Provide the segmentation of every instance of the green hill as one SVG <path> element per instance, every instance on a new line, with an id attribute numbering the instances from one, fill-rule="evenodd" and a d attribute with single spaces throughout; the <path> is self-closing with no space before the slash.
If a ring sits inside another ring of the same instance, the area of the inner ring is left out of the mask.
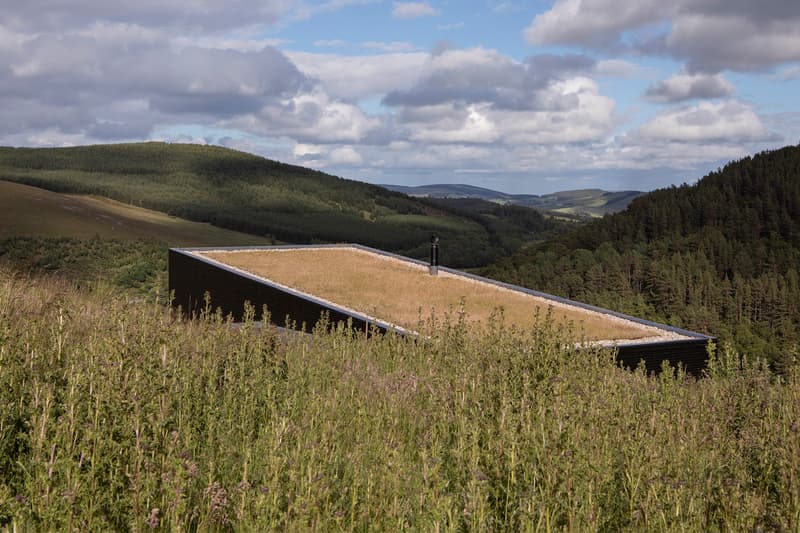
<path id="1" fill-rule="evenodd" d="M 793 146 L 744 158 L 704 177 L 697 184 L 658 190 L 634 200 L 626 211 L 579 227 L 567 236 L 525 250 L 487 270 L 488 275 L 527 286 L 720 336 L 754 355 L 764 355 L 777 364 L 800 355 L 800 275 L 800 146 Z"/>
<path id="2" fill-rule="evenodd" d="M 509 252 L 520 243 L 504 241 L 503 234 L 493 233 L 484 219 L 441 207 L 372 185 L 339 178 L 316 171 L 273 161 L 220 147 L 155 143 L 138 143 L 50 149 L 0 148 L 0 178 L 60 192 L 101 196 L 215 226 L 295 243 L 332 242 L 354 242 L 417 257 L 425 256 L 430 233 L 439 233 L 443 246 L 443 262 L 452 266 L 472 266 L 486 264 Z"/>
<path id="3" fill-rule="evenodd" d="M 62 194 L 20 184 L 0 180 L 0 264 L 8 264 L 19 270 L 32 273 L 41 272 L 55 273 L 78 284 L 102 281 L 149 295 L 158 292 L 166 296 L 167 245 L 191 246 L 271 244 L 269 239 L 168 216 L 162 213 L 113 201 L 105 198 Z"/>
<path id="4" fill-rule="evenodd" d="M 253 235 L 221 229 L 211 225 L 188 221 L 158 212 L 125 204 L 104 198 L 61 194 L 30 186 L 0 180 L 0 239 L 23 236 L 32 237 L 64 237 L 84 239 L 97 237 L 105 239 L 131 240 L 154 239 L 173 245 L 185 246 L 271 244 L 270 240 Z"/>

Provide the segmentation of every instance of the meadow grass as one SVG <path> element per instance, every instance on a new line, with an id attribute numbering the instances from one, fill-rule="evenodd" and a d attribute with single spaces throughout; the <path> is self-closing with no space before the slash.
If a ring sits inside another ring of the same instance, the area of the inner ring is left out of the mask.
<path id="1" fill-rule="evenodd" d="M 463 308 L 471 325 L 481 322 L 485 323 L 501 309 L 506 322 L 524 329 L 533 327 L 538 315 L 546 313 L 553 302 L 527 294 L 444 272 L 436 276 L 429 275 L 427 267 L 351 247 L 218 251 L 203 251 L 200 255 L 243 270 L 281 284 L 411 330 L 417 330 L 421 318 Z M 637 339 L 664 333 L 629 321 L 623 321 L 577 307 L 557 306 L 552 309 L 556 321 L 565 327 L 574 324 L 588 340 Z"/>
<path id="2" fill-rule="evenodd" d="M 552 315 L 524 330 L 509 327 L 499 318 L 471 326 L 462 315 L 429 321 L 425 340 L 387 335 L 363 336 L 343 326 L 320 325 L 312 339 L 297 334 L 282 338 L 248 319 L 238 328 L 210 309 L 194 320 L 182 320 L 163 306 L 132 301 L 105 286 L 78 291 L 62 281 L 25 277 L 6 270 L 0 273 L 0 530 L 264 530 L 583 531 L 797 531 L 800 526 L 800 370 L 794 364 L 781 377 L 723 347 L 712 359 L 707 377 L 697 380 L 680 372 L 655 377 L 618 368 L 611 353 L 591 348 L 576 351 L 574 334 L 555 326 Z M 483 328 L 480 336 L 467 333 L 473 327 Z"/>

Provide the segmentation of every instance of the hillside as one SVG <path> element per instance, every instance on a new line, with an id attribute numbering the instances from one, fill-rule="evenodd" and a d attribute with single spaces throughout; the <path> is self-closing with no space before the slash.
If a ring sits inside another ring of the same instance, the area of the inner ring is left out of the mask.
<path id="1" fill-rule="evenodd" d="M 27 273 L 53 273 L 80 285 L 101 282 L 133 290 L 140 295 L 152 295 L 158 291 L 164 299 L 166 293 L 167 245 L 189 246 L 272 244 L 269 239 L 218 228 L 211 225 L 188 221 L 157 212 L 99 197 L 67 195 L 0 180 L 0 263 Z"/>
<path id="2" fill-rule="evenodd" d="M 283 337 L 248 320 L 236 329 L 213 312 L 190 321 L 180 320 L 166 307 L 134 301 L 109 291 L 81 291 L 62 281 L 25 277 L 0 269 L 0 531 L 399 531 L 797 531 L 800 519 L 800 488 L 798 484 L 800 367 L 794 366 L 781 381 L 751 360 L 740 366 L 736 353 L 720 350 L 703 381 L 664 372 L 659 378 L 620 369 L 609 354 L 575 347 L 575 338 L 544 320 L 529 331 L 512 330 L 498 321 L 467 333 L 463 322 L 432 325 L 425 338 L 356 335 L 352 330 L 317 328 L 313 343 L 301 336 Z"/>
<path id="3" fill-rule="evenodd" d="M 253 235 L 221 229 L 210 225 L 185 220 L 158 212 L 99 197 L 60 194 L 43 189 L 0 180 L 0 239 L 23 236 L 32 237 L 53 237 L 87 239 L 92 238 L 127 240 L 152 239 L 179 246 L 235 245 L 272 244 L 270 240 Z"/>
<path id="4" fill-rule="evenodd" d="M 526 194 L 510 194 L 480 187 L 462 184 L 436 184 L 432 185 L 415 186 L 381 185 L 391 190 L 401 192 L 413 197 L 441 199 L 478 199 L 505 205 L 515 205 L 529 207 L 546 213 L 568 217 L 595 218 L 624 210 L 636 198 L 645 193 L 638 191 L 627 191 L 611 192 L 598 189 L 587 189 L 564 191 L 542 195 Z"/>
<path id="5" fill-rule="evenodd" d="M 483 219 L 440 207 L 368 184 L 343 179 L 305 168 L 285 164 L 221 147 L 156 143 L 138 143 L 51 149 L 0 148 L 0 178 L 59 192 L 94 195 L 229 229 L 296 243 L 327 242 L 354 242 L 417 257 L 425 256 L 430 233 L 439 233 L 443 244 L 443 262 L 452 266 L 472 266 L 485 264 L 513 250 L 520 242 L 508 242 L 499 233 L 492 233 Z M 540 236 L 528 235 L 531 241 Z"/>
<path id="6" fill-rule="evenodd" d="M 577 228 L 569 235 L 526 249 L 488 269 L 486 274 L 500 279 L 703 332 L 715 334 L 754 355 L 764 355 L 778 366 L 800 355 L 800 275 L 800 147 L 793 146 L 744 158 L 704 177 L 697 184 L 659 190 L 634 200 L 626 211 Z"/>

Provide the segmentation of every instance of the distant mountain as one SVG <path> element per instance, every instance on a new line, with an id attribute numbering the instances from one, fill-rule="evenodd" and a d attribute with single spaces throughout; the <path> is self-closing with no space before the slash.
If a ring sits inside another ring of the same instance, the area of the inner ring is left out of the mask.
<path id="1" fill-rule="evenodd" d="M 47 189 L 55 192 L 100 196 L 223 228 L 292 243 L 354 242 L 419 258 L 427 256 L 430 234 L 437 233 L 442 241 L 442 263 L 455 268 L 484 265 L 512 252 L 526 242 L 542 239 L 554 223 L 537 214 L 508 213 L 515 232 L 498 231 L 498 217 L 506 216 L 504 212 L 488 214 L 469 212 L 419 199 L 371 185 L 221 147 L 157 143 L 152 142 L 63 148 L 0 148 L 0 179 Z M 219 246 L 233 243 L 220 238 Z M 531 233 L 533 227 L 541 229 L 543 233 Z"/>
<path id="2" fill-rule="evenodd" d="M 394 191 L 401 192 L 410 196 L 415 197 L 448 198 L 476 198 L 491 201 L 499 202 L 512 200 L 514 195 L 509 194 L 485 188 L 464 184 L 437 184 L 417 186 L 408 186 L 385 184 L 381 184 L 381 186 Z"/>
<path id="3" fill-rule="evenodd" d="M 565 191 L 542 195 L 526 194 L 510 194 L 485 188 L 462 184 L 435 184 L 419 186 L 380 185 L 390 190 L 404 193 L 412 197 L 446 199 L 456 199 L 465 198 L 480 199 L 501 204 L 520 205 L 555 214 L 588 218 L 601 217 L 606 214 L 624 211 L 632 200 L 644 194 L 640 191 L 627 191 L 611 192 L 598 189 L 586 189 Z"/>

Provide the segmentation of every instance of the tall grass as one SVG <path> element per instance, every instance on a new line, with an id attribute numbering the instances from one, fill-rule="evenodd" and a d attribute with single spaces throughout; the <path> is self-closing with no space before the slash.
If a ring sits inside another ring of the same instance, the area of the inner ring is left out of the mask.
<path id="1" fill-rule="evenodd" d="M 610 354 L 590 349 L 575 351 L 570 333 L 555 328 L 546 316 L 530 331 L 513 331 L 497 316 L 479 337 L 468 333 L 462 316 L 431 323 L 427 340 L 357 334 L 345 327 L 282 338 L 249 320 L 237 328 L 210 310 L 194 321 L 179 320 L 161 306 L 133 302 L 107 288 L 79 292 L 60 282 L 26 278 L 5 271 L 0 276 L 0 528 L 28 530 L 394 530 L 404 528 L 424 530 L 797 530 L 800 526 L 800 372 L 795 364 L 779 380 L 762 365 L 721 348 L 704 380 L 665 371 L 659 378 L 619 369 Z"/>

